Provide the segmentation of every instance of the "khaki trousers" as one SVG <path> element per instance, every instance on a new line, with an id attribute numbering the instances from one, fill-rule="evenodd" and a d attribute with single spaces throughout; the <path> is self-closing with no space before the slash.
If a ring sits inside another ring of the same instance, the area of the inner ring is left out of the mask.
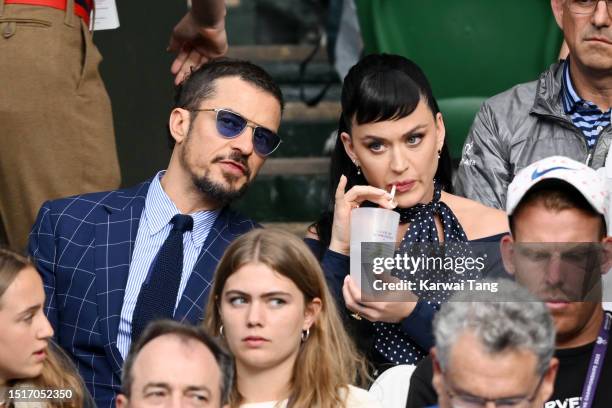
<path id="1" fill-rule="evenodd" d="M 28 235 L 40 205 L 46 200 L 95 191 L 116 189 L 121 182 L 113 128 L 110 101 L 98 71 L 101 57 L 84 22 L 72 12 L 73 0 L 68 0 L 67 11 L 47 7 L 12 4 L 4 4 L 4 0 L 0 0 L 0 216 L 10 248 L 20 251 L 25 248 Z"/>

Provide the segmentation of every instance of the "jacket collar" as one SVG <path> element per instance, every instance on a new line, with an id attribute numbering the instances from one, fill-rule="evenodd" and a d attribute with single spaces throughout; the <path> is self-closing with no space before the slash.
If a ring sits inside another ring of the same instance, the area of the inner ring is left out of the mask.
<path id="1" fill-rule="evenodd" d="M 563 96 L 563 72 L 564 60 L 551 65 L 549 69 L 542 73 L 537 83 L 535 100 L 530 112 L 537 115 L 552 116 L 558 119 L 567 121 L 568 120 L 564 111 L 562 100 Z"/>
<path id="2" fill-rule="evenodd" d="M 146 198 L 152 178 L 134 187 L 109 193 L 100 203 L 108 213 L 107 219 L 96 226 L 96 242 L 95 253 L 97 297 L 102 335 L 105 341 L 105 351 L 115 374 L 119 377 L 123 360 L 116 345 L 119 321 L 135 240 Z M 215 268 L 229 243 L 237 237 L 256 226 L 252 221 L 237 214 L 228 208 L 222 208 L 204 243 L 193 271 L 175 313 L 175 319 L 195 323 L 201 321 L 207 296 L 210 289 Z"/>
<path id="3" fill-rule="evenodd" d="M 110 214 L 114 214 L 122 212 L 129 208 L 134 206 L 143 208 L 148 190 L 153 178 L 151 178 L 135 186 L 128 188 L 114 191 L 107 195 L 100 203 L 106 210 Z"/>

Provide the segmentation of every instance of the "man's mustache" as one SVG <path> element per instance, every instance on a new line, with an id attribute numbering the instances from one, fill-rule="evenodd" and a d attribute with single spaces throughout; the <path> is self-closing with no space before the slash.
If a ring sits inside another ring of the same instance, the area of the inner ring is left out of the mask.
<path id="1" fill-rule="evenodd" d="M 248 164 L 248 157 L 237 152 L 233 152 L 226 156 L 218 156 L 213 159 L 213 163 L 215 163 L 226 160 L 230 160 L 235 162 L 243 166 L 245 170 L 245 174 L 249 179 L 251 175 L 251 170 Z"/>

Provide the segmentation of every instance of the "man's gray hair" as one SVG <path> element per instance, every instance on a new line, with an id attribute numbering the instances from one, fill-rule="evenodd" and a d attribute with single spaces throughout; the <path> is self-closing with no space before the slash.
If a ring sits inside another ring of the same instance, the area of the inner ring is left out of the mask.
<path id="1" fill-rule="evenodd" d="M 514 350 L 524 350 L 533 352 L 538 359 L 537 372 L 542 376 L 548 368 L 555 349 L 555 334 L 554 323 L 545 304 L 539 301 L 524 288 L 513 282 L 506 279 L 495 280 L 499 289 L 496 293 L 483 292 L 476 297 L 468 292 L 460 292 L 455 294 L 444 304 L 436 315 L 433 324 L 436 344 L 437 358 L 443 370 L 447 370 L 451 349 L 455 341 L 466 331 L 472 332 L 490 354 Z"/>

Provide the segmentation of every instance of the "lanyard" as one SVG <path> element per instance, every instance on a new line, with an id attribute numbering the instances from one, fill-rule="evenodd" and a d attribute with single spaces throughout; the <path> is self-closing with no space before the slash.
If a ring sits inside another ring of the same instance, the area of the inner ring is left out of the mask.
<path id="1" fill-rule="evenodd" d="M 581 408 L 591 408 L 601 372 L 609 338 L 610 326 L 612 322 L 612 317 L 609 313 L 604 313 L 605 317 L 596 340 L 591 357 L 585 383 L 583 387 L 581 401 Z"/>

